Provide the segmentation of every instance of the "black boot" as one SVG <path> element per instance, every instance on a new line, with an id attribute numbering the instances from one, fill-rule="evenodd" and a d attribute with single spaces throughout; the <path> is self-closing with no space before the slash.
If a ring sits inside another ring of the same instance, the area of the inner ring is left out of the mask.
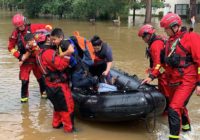
<path id="1" fill-rule="evenodd" d="M 28 87 L 29 81 L 25 80 L 22 80 L 21 93 L 21 100 L 20 98 L 21 102 L 21 103 L 25 103 L 28 102 Z"/>

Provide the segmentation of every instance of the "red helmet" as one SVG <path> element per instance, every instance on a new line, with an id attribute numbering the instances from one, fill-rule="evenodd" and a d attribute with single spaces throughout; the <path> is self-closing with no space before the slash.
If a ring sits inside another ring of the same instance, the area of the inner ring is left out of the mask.
<path id="1" fill-rule="evenodd" d="M 173 13 L 169 13 L 167 14 L 162 18 L 160 22 L 160 26 L 164 28 L 170 28 L 175 25 L 177 25 L 181 26 L 182 25 L 182 21 L 179 15 Z"/>
<path id="2" fill-rule="evenodd" d="M 13 16 L 12 21 L 13 25 L 17 27 L 19 27 L 25 24 L 24 18 L 25 19 L 23 15 L 21 14 L 17 14 Z"/>
<path id="3" fill-rule="evenodd" d="M 138 36 L 141 37 L 145 36 L 146 34 L 150 34 L 150 35 L 156 32 L 155 31 L 155 30 L 153 26 L 149 24 L 146 24 L 144 25 L 139 29 Z"/>
<path id="4" fill-rule="evenodd" d="M 49 32 L 45 29 L 41 29 L 37 30 L 34 34 L 34 37 L 37 43 L 38 42 L 42 42 L 46 41 L 46 37 L 49 36 L 50 36 L 50 32 Z"/>

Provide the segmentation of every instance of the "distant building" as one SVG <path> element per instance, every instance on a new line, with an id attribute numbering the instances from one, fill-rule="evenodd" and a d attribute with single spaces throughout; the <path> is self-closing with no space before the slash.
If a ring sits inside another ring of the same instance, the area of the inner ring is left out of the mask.
<path id="1" fill-rule="evenodd" d="M 170 11 L 178 14 L 184 16 L 188 15 L 187 11 L 188 12 L 189 12 L 190 4 L 190 0 L 160 0 L 164 2 L 164 6 L 165 6 L 164 8 L 160 8 L 156 9 L 154 8 L 152 9 L 152 13 L 158 15 L 159 12 L 161 11 L 165 12 L 163 13 L 165 14 Z M 141 8 L 143 9 L 136 10 L 136 14 L 139 15 L 145 15 L 145 8 Z M 200 0 L 196 0 L 196 2 L 197 14 L 200 14 Z"/>
<path id="2" fill-rule="evenodd" d="M 171 12 L 176 13 L 181 16 L 187 16 L 189 14 L 189 10 L 190 0 L 164 0 L 164 4 L 165 6 L 163 12 L 164 12 L 164 16 L 167 12 Z"/>
<path id="3" fill-rule="evenodd" d="M 196 0 L 197 4 L 196 5 L 196 18 L 198 22 L 200 18 L 200 0 Z M 192 15 L 191 14 L 191 16 L 192 16 Z"/>
<path id="4" fill-rule="evenodd" d="M 155 15 L 159 15 L 159 12 L 163 12 L 163 15 L 167 14 L 169 12 L 177 13 L 178 14 L 182 17 L 185 17 L 190 18 L 192 16 L 196 16 L 196 19 L 200 21 L 199 18 L 200 20 L 200 0 L 196 0 L 196 3 L 192 3 L 192 0 L 159 0 L 164 2 L 164 8 L 152 8 L 152 14 Z M 145 15 L 146 9 L 144 8 L 140 9 L 139 9 L 135 11 L 135 14 L 138 15 Z M 132 12 L 130 9 L 129 13 L 132 14 Z M 137 0 L 139 1 L 141 0 Z"/>
<path id="5" fill-rule="evenodd" d="M 196 0 L 196 3 L 192 3 L 192 1 L 190 0 L 163 0 L 163 1 L 165 5 L 163 12 L 164 12 L 164 16 L 167 12 L 172 11 L 170 12 L 176 13 L 183 17 L 187 17 L 189 18 L 193 16 L 196 16 L 197 21 L 199 18 L 200 20 L 200 0 Z"/>
<path id="6" fill-rule="evenodd" d="M 179 14 L 181 16 L 187 16 L 189 11 L 190 0 L 160 0 L 164 2 L 164 8 L 152 8 L 152 14 L 158 15 L 160 11 L 161 12 L 162 11 L 164 15 L 169 12 L 171 12 Z M 147 9 L 143 8 L 142 9 L 136 10 L 136 15 L 145 15 L 145 10 Z"/>

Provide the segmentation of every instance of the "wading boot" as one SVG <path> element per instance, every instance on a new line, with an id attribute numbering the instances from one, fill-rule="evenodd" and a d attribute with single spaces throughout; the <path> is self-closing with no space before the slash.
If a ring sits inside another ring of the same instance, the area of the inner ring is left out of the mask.
<path id="1" fill-rule="evenodd" d="M 28 102 L 28 97 L 23 97 L 25 98 L 21 98 L 21 103 L 25 103 Z"/>

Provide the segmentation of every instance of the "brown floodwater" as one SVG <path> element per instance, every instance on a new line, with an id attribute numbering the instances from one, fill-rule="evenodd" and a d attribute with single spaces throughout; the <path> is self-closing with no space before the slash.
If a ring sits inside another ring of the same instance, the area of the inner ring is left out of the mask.
<path id="1" fill-rule="evenodd" d="M 36 80 L 31 73 L 31 76 L 29 88 L 30 92 L 30 101 L 26 104 L 20 104 L 20 88 L 21 84 L 19 80 L 19 68 L 17 60 L 7 52 L 7 46 L 8 38 L 13 29 L 11 22 L 11 16 L 14 14 L 3 11 L 0 11 L 0 139 L 3 140 L 167 140 L 168 130 L 167 117 L 158 117 L 157 120 L 156 128 L 152 133 L 148 133 L 143 120 L 139 120 L 127 122 L 105 123 L 99 123 L 81 120 L 77 118 L 75 120 L 75 126 L 78 130 L 77 132 L 70 134 L 64 133 L 62 129 L 53 129 L 51 125 L 52 113 L 52 104 L 47 100 L 40 99 L 38 86 Z M 98 22 L 94 25 L 86 21 L 78 21 L 63 19 L 64 20 L 50 19 L 30 19 L 31 23 L 48 23 L 54 25 L 52 26 L 62 28 L 65 33 L 66 37 L 71 35 L 75 31 L 79 31 L 81 35 L 89 39 L 95 34 L 97 34 L 113 48 L 114 66 L 131 74 L 137 74 L 141 79 L 146 77 L 145 73 L 145 69 L 148 68 L 148 62 L 145 57 L 145 48 L 146 46 L 137 35 L 138 27 L 143 24 L 144 18 L 142 17 L 137 17 L 135 26 L 130 26 L 126 24 L 123 24 L 119 27 L 113 26 L 111 21 L 107 22 Z M 188 105 L 192 127 L 192 132 L 188 134 L 180 134 L 184 136 L 184 140 L 200 140 L 200 98 L 194 94 L 191 99 Z M 159 18 L 153 18 L 152 21 L 159 33 L 164 34 L 163 30 L 159 28 Z M 200 32 L 200 27 L 198 24 L 195 30 Z"/>

